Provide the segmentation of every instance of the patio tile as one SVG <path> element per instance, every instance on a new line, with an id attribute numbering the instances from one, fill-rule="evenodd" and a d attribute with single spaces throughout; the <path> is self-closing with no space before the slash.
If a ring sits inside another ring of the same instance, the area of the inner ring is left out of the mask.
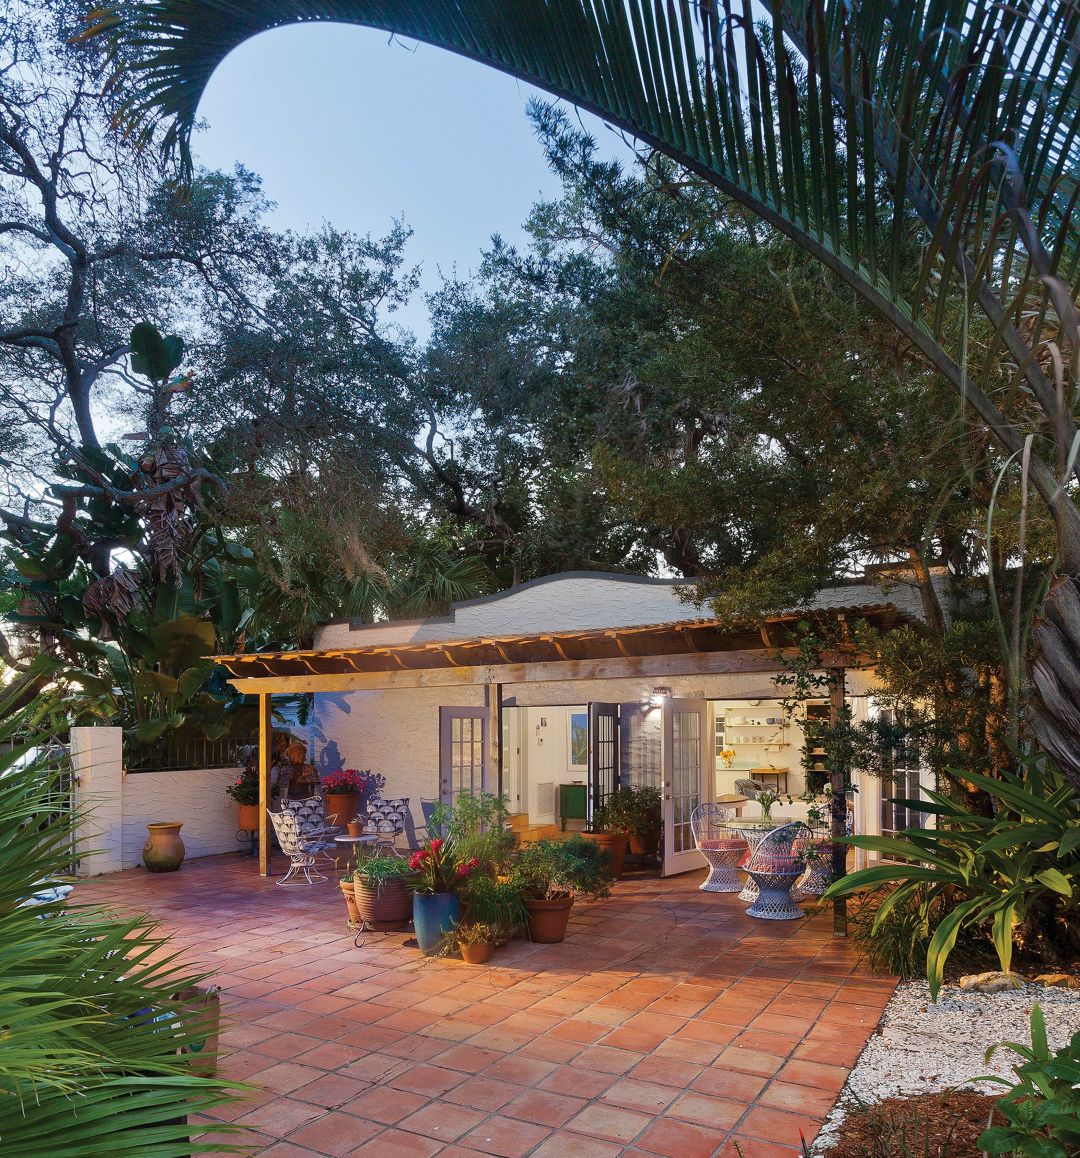
<path id="1" fill-rule="evenodd" d="M 847 1076 L 847 1071 L 844 1067 L 811 1061 L 792 1060 L 785 1065 L 781 1071 L 780 1076 L 784 1081 L 825 1090 L 837 1093 L 843 1085 Z"/>
<path id="2" fill-rule="evenodd" d="M 357 1117 L 391 1126 L 423 1106 L 430 1100 L 421 1094 L 384 1087 L 373 1087 L 357 1095 L 343 1108 L 348 1113 Z"/>
<path id="3" fill-rule="evenodd" d="M 461 1144 L 488 1155 L 495 1155 L 499 1158 L 520 1158 L 552 1134 L 547 1128 L 531 1123 L 498 1116 L 494 1116 L 460 1139 Z M 573 1152 L 565 1149 L 562 1153 L 569 1155 Z"/>
<path id="4" fill-rule="evenodd" d="M 557 1068 L 555 1064 L 543 1060 L 517 1055 L 504 1057 L 484 1071 L 484 1076 L 524 1085 L 534 1085 L 549 1075 Z"/>
<path id="5" fill-rule="evenodd" d="M 587 1106 L 567 1124 L 570 1130 L 603 1139 L 625 1144 L 630 1142 L 653 1121 L 652 1116 L 618 1107 L 594 1103 Z"/>
<path id="6" fill-rule="evenodd" d="M 694 1091 L 742 1102 L 748 1104 L 758 1097 L 766 1086 L 768 1079 L 757 1075 L 718 1068 L 709 1068 L 693 1081 L 691 1087 Z"/>
<path id="7" fill-rule="evenodd" d="M 487 1050 L 468 1044 L 459 1044 L 444 1050 L 432 1059 L 433 1063 L 441 1067 L 469 1073 L 478 1073 L 503 1056 L 497 1051 Z"/>
<path id="8" fill-rule="evenodd" d="M 243 1122 L 266 1134 L 283 1138 L 300 1126 L 322 1115 L 324 1111 L 320 1107 L 287 1098 L 275 1098 L 243 1114 Z"/>
<path id="9" fill-rule="evenodd" d="M 363 1121 L 336 1110 L 292 1132 L 289 1141 L 331 1158 L 344 1158 L 351 1153 L 362 1143 L 378 1134 L 383 1127 L 377 1124 Z"/>
<path id="10" fill-rule="evenodd" d="M 603 1101 L 627 1108 L 655 1114 L 662 1112 L 678 1095 L 676 1088 L 655 1083 L 628 1078 L 624 1078 L 615 1082 L 603 1095 Z"/>
<path id="11" fill-rule="evenodd" d="M 370 1087 L 370 1083 L 362 1082 L 339 1073 L 323 1073 L 319 1078 L 293 1091 L 293 1096 L 298 1099 L 331 1109 L 346 1105 L 359 1094 Z"/>
<path id="12" fill-rule="evenodd" d="M 500 1081 L 496 1079 L 475 1076 L 468 1079 L 443 1095 L 442 1101 L 465 1106 L 475 1109 L 493 1111 L 499 1109 L 521 1093 L 521 1087 L 512 1083 Z"/>
<path id="13" fill-rule="evenodd" d="M 785 1063 L 785 1058 L 758 1050 L 731 1046 L 723 1050 L 714 1064 L 771 1078 Z"/>
<path id="14" fill-rule="evenodd" d="M 262 1088 L 283 1094 L 291 1092 L 324 1075 L 324 1071 L 314 1067 L 302 1065 L 292 1062 L 278 1062 L 268 1069 L 260 1071 L 258 1085 Z"/>
<path id="15" fill-rule="evenodd" d="M 438 1097 L 459 1084 L 464 1079 L 460 1072 L 428 1065 L 409 1066 L 390 1079 L 387 1084 L 399 1090 L 404 1090 L 430 1097 Z"/>
<path id="16" fill-rule="evenodd" d="M 746 1103 L 724 1099 L 695 1092 L 686 1092 L 679 1096 L 667 1110 L 667 1116 L 716 1128 L 729 1129 L 735 1126 L 746 1111 Z"/>
<path id="17" fill-rule="evenodd" d="M 442 1102 L 433 1102 L 397 1123 L 397 1129 L 413 1132 L 443 1143 L 454 1141 L 484 1120 L 485 1114 L 471 1109 Z"/>
<path id="18" fill-rule="evenodd" d="M 775 1108 L 825 1119 L 837 1098 L 833 1091 L 817 1089 L 803 1085 L 797 1085 L 774 1079 L 762 1093 L 758 1104 Z"/>
<path id="19" fill-rule="evenodd" d="M 593 1046 L 584 1050 L 573 1059 L 572 1065 L 615 1074 L 624 1074 L 645 1059 L 645 1055 L 640 1052 L 601 1046 Z"/>
<path id="20" fill-rule="evenodd" d="M 551 1137 L 534 1151 L 531 1158 L 615 1158 L 624 1152 L 623 1146 L 561 1131 Z"/>
<path id="21" fill-rule="evenodd" d="M 820 1127 L 820 1122 L 808 1116 L 795 1114 L 760 1106 L 756 1106 L 749 1111 L 739 1126 L 739 1132 L 749 1136 L 798 1148 L 800 1144 L 800 1135 L 808 1142 L 812 1142 Z"/>
<path id="22" fill-rule="evenodd" d="M 716 1150 L 720 1138 L 715 1130 L 685 1122 L 662 1118 L 647 1129 L 635 1143 L 637 1149 L 668 1158 L 709 1158 Z M 747 1149 L 742 1158 L 757 1158 L 755 1151 Z"/>
<path id="23" fill-rule="evenodd" d="M 347 1154 L 347 1158 L 369 1158 L 430 1158 L 441 1149 L 441 1144 L 424 1136 L 389 1128 Z"/>
<path id="24" fill-rule="evenodd" d="M 601 1094 L 617 1080 L 615 1075 L 564 1066 L 557 1069 L 537 1083 L 538 1088 L 569 1095 L 587 1098 L 594 1098 Z"/>
<path id="25" fill-rule="evenodd" d="M 691 1084 L 704 1070 L 703 1066 L 681 1060 L 652 1056 L 647 1057 L 630 1071 L 630 1076 L 640 1079 L 681 1088 Z"/>
<path id="26" fill-rule="evenodd" d="M 584 1098 L 567 1096 L 533 1088 L 521 1094 L 508 1104 L 503 1107 L 501 1113 L 506 1116 L 525 1120 L 540 1125 L 555 1127 L 560 1127 L 584 1107 L 586 1103 Z"/>

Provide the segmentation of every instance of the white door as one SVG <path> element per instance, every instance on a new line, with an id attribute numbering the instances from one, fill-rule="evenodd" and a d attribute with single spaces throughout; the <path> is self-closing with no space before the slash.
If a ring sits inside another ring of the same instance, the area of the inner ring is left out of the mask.
<path id="1" fill-rule="evenodd" d="M 498 790 L 489 784 L 487 772 L 487 734 L 488 708 L 470 708 L 440 707 L 440 799 L 445 804 L 452 804 L 460 794 Z"/>
<path id="2" fill-rule="evenodd" d="M 690 821 L 693 810 L 702 802 L 711 799 L 711 779 L 707 774 L 711 764 L 711 738 L 708 731 L 708 705 L 706 701 L 671 699 L 663 704 L 663 781 L 664 837 L 663 876 L 670 876 L 702 867 L 702 857 L 695 849 Z"/>

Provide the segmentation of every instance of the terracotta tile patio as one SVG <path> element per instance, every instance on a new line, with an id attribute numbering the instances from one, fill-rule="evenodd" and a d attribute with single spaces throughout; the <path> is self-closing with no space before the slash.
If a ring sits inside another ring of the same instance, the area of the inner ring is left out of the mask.
<path id="1" fill-rule="evenodd" d="M 406 934 L 375 935 L 354 949 L 336 882 L 289 890 L 259 879 L 251 859 L 240 855 L 192 860 L 178 874 L 155 876 L 140 869 L 86 881 L 78 899 L 147 910 L 223 989 L 223 1071 L 261 1090 L 226 1116 L 254 1126 L 250 1153 L 272 1158 L 496 1155 L 505 1158 L 606 1158 L 610 1155 L 769 1158 L 799 1153 L 799 1133 L 812 1140 L 893 990 L 892 980 L 872 976 L 846 942 L 832 938 L 829 915 L 819 912 L 804 921 L 769 923 L 750 919 L 733 896 L 700 893 L 697 872 L 665 881 L 639 875 L 619 882 L 610 901 L 575 907 L 567 942 L 545 947 L 518 940 L 498 952 L 490 968 L 422 958 Z"/>

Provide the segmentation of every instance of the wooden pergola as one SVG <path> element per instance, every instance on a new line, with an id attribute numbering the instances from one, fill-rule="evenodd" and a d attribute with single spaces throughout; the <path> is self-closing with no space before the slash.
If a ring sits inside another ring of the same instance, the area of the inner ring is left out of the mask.
<path id="1" fill-rule="evenodd" d="M 691 619 L 651 625 L 479 636 L 474 638 L 424 641 L 300 651 L 247 653 L 219 657 L 237 691 L 257 696 L 259 725 L 260 822 L 258 839 L 260 875 L 269 875 L 268 815 L 272 753 L 271 696 L 279 694 L 472 686 L 483 686 L 489 713 L 488 753 L 494 767 L 501 767 L 501 710 L 506 686 L 540 682 L 634 678 L 656 679 L 667 676 L 778 672 L 786 669 L 801 637 L 827 627 L 843 641 L 848 621 L 858 618 L 881 630 L 889 630 L 912 620 L 889 602 L 856 607 L 819 609 L 777 614 L 758 625 L 725 625 L 714 619 Z M 821 656 L 821 668 L 838 673 L 839 705 L 843 704 L 843 670 L 867 665 L 853 645 L 842 645 Z"/>

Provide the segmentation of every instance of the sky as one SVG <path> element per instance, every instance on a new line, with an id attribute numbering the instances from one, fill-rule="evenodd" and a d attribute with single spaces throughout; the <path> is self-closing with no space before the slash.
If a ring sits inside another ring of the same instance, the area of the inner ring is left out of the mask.
<path id="1" fill-rule="evenodd" d="M 415 231 L 407 251 L 408 263 L 421 265 L 423 291 L 437 289 L 440 273 L 463 275 L 476 267 L 494 232 L 515 243 L 525 240 L 522 224 L 535 200 L 558 193 L 558 181 L 549 173 L 525 112 L 528 99 L 539 91 L 491 68 L 433 47 L 389 39 L 384 33 L 348 25 L 306 25 L 274 30 L 247 41 L 227 57 L 211 79 L 198 113 L 209 125 L 194 140 L 198 159 L 208 167 L 230 169 L 239 161 L 262 177 L 266 194 L 277 204 L 273 224 L 302 231 L 327 221 L 338 227 L 381 236 L 400 218 Z M 599 120 L 583 113 L 580 120 L 600 142 L 604 154 L 629 153 L 621 140 Z M 420 296 L 393 318 L 423 337 L 428 329 L 425 304 Z"/>

